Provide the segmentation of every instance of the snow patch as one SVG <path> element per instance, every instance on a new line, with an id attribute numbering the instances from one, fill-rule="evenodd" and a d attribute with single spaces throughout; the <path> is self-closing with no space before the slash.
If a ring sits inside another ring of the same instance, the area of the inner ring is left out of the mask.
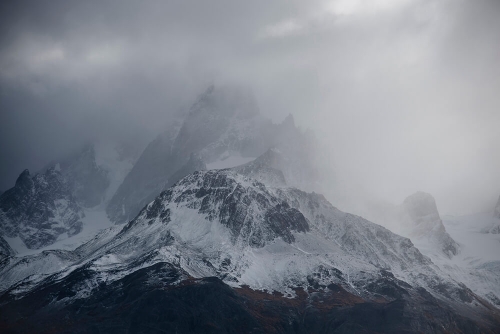
<path id="1" fill-rule="evenodd" d="M 79 246 L 90 240 L 101 231 L 114 225 L 108 218 L 105 212 L 102 208 L 98 207 L 84 210 L 85 217 L 81 219 L 83 223 L 83 228 L 81 232 L 70 237 L 65 233 L 61 234 L 56 242 L 48 246 L 37 249 L 28 249 L 19 237 L 12 238 L 4 237 L 4 238 L 17 253 L 17 257 L 38 254 L 47 250 L 74 250 Z"/>

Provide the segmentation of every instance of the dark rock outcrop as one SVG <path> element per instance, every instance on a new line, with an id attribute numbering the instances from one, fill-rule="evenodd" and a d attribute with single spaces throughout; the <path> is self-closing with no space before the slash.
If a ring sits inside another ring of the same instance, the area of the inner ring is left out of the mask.
<path id="1" fill-rule="evenodd" d="M 56 168 L 50 168 L 41 174 L 31 177 L 28 170 L 23 171 L 18 178 L 14 187 L 8 190 L 0 196 L 0 233 L 9 237 L 15 237 L 19 236 L 28 248 L 36 249 L 52 244 L 61 234 L 65 233 L 70 236 L 79 233 L 82 228 L 81 219 L 84 215 L 64 177 Z"/>

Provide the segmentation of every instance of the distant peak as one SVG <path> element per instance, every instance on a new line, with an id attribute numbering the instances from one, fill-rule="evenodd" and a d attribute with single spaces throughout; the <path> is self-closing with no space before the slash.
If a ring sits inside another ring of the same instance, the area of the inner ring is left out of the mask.
<path id="1" fill-rule="evenodd" d="M 435 202 L 435 201 L 434 197 L 430 194 L 425 192 L 419 191 L 416 192 L 409 196 L 404 200 L 404 202 L 421 201 L 426 200 Z"/>
<path id="2" fill-rule="evenodd" d="M 407 197 L 404 201 L 404 205 L 407 211 L 413 219 L 430 215 L 434 215 L 439 221 L 439 213 L 437 207 L 436 202 L 434 198 L 431 194 L 419 191 Z"/>
<path id="3" fill-rule="evenodd" d="M 16 181 L 16 186 L 21 185 L 25 183 L 25 181 L 30 179 L 30 173 L 28 169 L 25 169 L 19 176 Z"/>

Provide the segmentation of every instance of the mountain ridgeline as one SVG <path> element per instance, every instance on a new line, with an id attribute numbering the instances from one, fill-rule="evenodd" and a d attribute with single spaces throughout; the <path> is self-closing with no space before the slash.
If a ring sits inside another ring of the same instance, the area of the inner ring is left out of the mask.
<path id="1" fill-rule="evenodd" d="M 79 233 L 83 226 L 82 220 L 85 216 L 84 209 L 98 205 L 102 202 L 106 190 L 109 185 L 108 172 L 96 164 L 94 145 L 86 145 L 83 149 L 59 162 L 53 162 L 41 171 L 32 176 L 28 170 L 23 171 L 18 178 L 14 187 L 4 192 L 0 197 L 0 233 L 5 236 L 11 238 L 19 237 L 28 249 L 36 249 L 53 244 L 60 236 L 64 235 L 70 237 Z"/>
<path id="2" fill-rule="evenodd" d="M 55 253 L 4 262 L 0 278 L 6 284 L 0 297 L 0 326 L 8 331 L 30 331 L 33 322 L 21 321 L 28 316 L 44 328 L 70 332 L 158 331 L 176 329 L 181 332 L 274 332 L 307 333 L 313 328 L 318 332 L 351 332 L 428 333 L 441 332 L 494 333 L 500 322 L 498 311 L 459 282 L 447 277 L 408 240 L 362 218 L 339 211 L 322 196 L 287 187 L 268 187 L 254 178 L 241 174 L 242 167 L 222 170 L 198 171 L 184 177 L 141 210 L 137 217 L 113 232 L 102 233 L 73 252 Z M 251 175 L 262 178 L 274 168 L 257 164 Z M 60 258 L 61 269 L 54 271 L 53 261 L 47 261 L 48 256 Z M 38 271 L 32 276 L 26 269 L 27 262 Z M 100 314 L 99 320 L 91 321 L 96 313 Z M 250 173 L 248 164 L 244 174 Z"/>
<path id="3" fill-rule="evenodd" d="M 19 237 L 28 248 L 39 248 L 53 243 L 61 234 L 66 233 L 72 235 L 79 233 L 82 228 L 83 213 L 62 173 L 57 168 L 50 168 L 43 172 L 32 177 L 27 169 L 18 178 L 14 187 L 8 190 L 0 196 L 0 231 L 3 235 L 11 238 Z"/>
<path id="4" fill-rule="evenodd" d="M 478 286 L 473 292 L 461 275 L 469 272 L 440 265 L 460 254 L 460 247 L 445 230 L 434 199 L 429 194 L 418 193 L 409 197 L 392 214 L 405 229 L 405 237 L 358 216 L 341 211 L 320 194 L 314 160 L 314 139 L 296 127 L 292 115 L 277 125 L 262 116 L 252 95 L 245 89 L 212 87 L 202 94 L 187 112 L 172 118 L 166 129 L 145 148 L 141 155 L 124 162 L 120 154 L 113 158 L 99 153 L 96 145 L 87 146 L 77 154 L 47 167 L 34 175 L 24 170 L 13 188 L 0 195 L 0 268 L 0 332 L 5 333 L 114 333 L 118 332 L 153 333 L 500 333 L 500 311 L 495 301 L 500 299 L 496 271 L 488 269 L 489 274 L 466 279 Z M 84 216 L 100 210 L 114 223 L 71 249 L 49 249 L 22 256 L 17 255 L 8 243 L 18 237 L 30 249 L 44 248 L 65 237 L 73 236 L 85 227 Z"/>
<path id="5" fill-rule="evenodd" d="M 313 161 L 314 148 L 311 137 L 298 130 L 290 114 L 282 124 L 274 124 L 260 114 L 253 96 L 245 89 L 225 88 L 216 88 L 212 86 L 201 95 L 186 114 L 172 121 L 165 131 L 149 144 L 108 205 L 107 214 L 114 223 L 124 223 L 135 217 L 143 206 L 150 202 L 163 190 L 167 188 L 192 171 L 206 169 L 206 165 L 219 161 L 227 160 L 231 157 L 255 158 L 272 148 L 279 149 L 288 160 L 287 167 L 283 172 L 289 184 L 309 189 L 315 186 L 316 176 Z"/>

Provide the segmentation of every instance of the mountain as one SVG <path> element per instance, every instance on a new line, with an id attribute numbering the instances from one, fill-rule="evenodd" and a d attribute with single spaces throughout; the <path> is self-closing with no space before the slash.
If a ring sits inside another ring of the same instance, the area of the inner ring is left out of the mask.
<path id="1" fill-rule="evenodd" d="M 80 152 L 64 160 L 57 165 L 66 181 L 76 201 L 83 207 L 93 207 L 101 203 L 104 197 L 105 192 L 110 183 L 107 171 L 97 165 L 94 145 L 86 145 Z"/>
<path id="2" fill-rule="evenodd" d="M 5 332 L 93 332 L 270 333 L 500 333 L 500 267 L 498 234 L 484 233 L 485 224 L 478 217 L 441 219 L 434 198 L 429 194 L 415 193 L 398 206 L 383 207 L 383 220 L 397 226 L 403 237 L 361 217 L 341 211 L 316 192 L 320 187 L 314 165 L 316 151 L 313 136 L 298 129 L 291 114 L 279 125 L 261 116 L 252 93 L 243 88 L 210 86 L 187 112 L 176 115 L 160 134 L 139 154 L 138 145 L 115 146 L 95 143 L 31 176 L 28 171 L 22 173 L 13 188 L 0 195 L 0 252 L 0 331 Z M 29 248 L 22 252 L 14 244 L 19 240 Z M 474 242 L 483 254 L 475 254 Z"/>
<path id="3" fill-rule="evenodd" d="M 198 159 L 198 170 L 228 168 L 253 160 L 271 148 L 279 149 L 287 159 L 287 166 L 283 170 L 289 184 L 310 189 L 315 181 L 315 170 L 313 166 L 313 140 L 296 128 L 291 114 L 282 124 L 274 124 L 259 113 L 257 104 L 251 92 L 241 87 L 220 87 L 210 86 L 196 101 L 187 113 L 177 115 L 161 134 L 148 145 L 107 206 L 107 214 L 114 223 L 125 223 L 135 217 L 143 206 L 150 202 L 164 190 L 184 176 L 187 170 L 194 171 L 186 166 L 193 163 L 189 161 L 193 155 Z"/>
<path id="4" fill-rule="evenodd" d="M 420 251 L 434 261 L 440 261 L 442 258 L 447 259 L 451 259 L 460 252 L 460 246 L 448 233 L 441 219 L 435 200 L 431 194 L 420 192 L 416 192 L 405 199 L 401 204 L 397 205 L 383 201 L 371 200 L 364 200 L 360 199 L 358 206 L 351 206 L 350 209 L 368 219 L 389 229 L 393 232 L 411 239 Z"/>
<path id="5" fill-rule="evenodd" d="M 178 131 L 179 125 L 173 122 L 164 133 L 160 135 L 147 146 L 108 203 L 106 210 L 109 217 L 112 221 L 117 222 L 127 221 L 133 218 L 142 207 L 149 202 L 163 190 L 168 180 L 168 176 L 174 173 L 181 167 L 183 163 L 177 162 L 172 157 L 173 140 Z"/>
<path id="6" fill-rule="evenodd" d="M 75 235 L 81 231 L 84 213 L 77 203 L 60 170 L 55 168 L 49 168 L 42 174 L 38 174 L 32 177 L 28 170 L 23 171 L 17 180 L 14 187 L 8 190 L 0 196 L 0 233 L 10 238 L 19 237 L 28 248 L 36 249 L 54 243 L 60 235 L 65 234 L 69 236 Z"/>
<path id="7" fill-rule="evenodd" d="M 459 250 L 459 246 L 450 236 L 446 231 L 438 212 L 435 200 L 430 194 L 422 192 L 418 192 L 404 199 L 403 205 L 403 209 L 408 218 L 404 220 L 409 230 L 408 235 L 413 241 L 417 243 L 420 249 L 424 248 L 429 249 L 429 252 L 433 252 L 436 247 L 443 254 L 450 258 L 458 254 Z"/>
<path id="8" fill-rule="evenodd" d="M 0 195 L 0 235 L 6 236 L 7 240 L 21 249 L 33 250 L 43 248 L 64 240 L 72 239 L 83 231 L 85 235 L 92 233 L 96 226 L 88 231 L 85 223 L 87 214 L 93 223 L 99 224 L 103 219 L 95 219 L 95 208 L 106 202 L 108 197 L 113 194 L 117 187 L 116 183 L 121 183 L 125 175 L 131 169 L 130 154 L 123 150 L 119 151 L 100 144 L 88 145 L 57 162 L 53 162 L 32 177 L 27 169 L 19 176 L 14 187 Z"/>
<path id="9" fill-rule="evenodd" d="M 283 187 L 287 185 L 286 179 L 282 170 L 286 168 L 286 160 L 281 153 L 281 152 L 275 149 L 270 149 L 254 160 L 245 164 L 232 168 L 238 173 L 257 180 L 269 187 Z"/>
<path id="10" fill-rule="evenodd" d="M 0 281 L 9 283 L 2 286 L 3 293 L 0 297 L 0 327 L 12 332 L 34 330 L 33 324 L 48 330 L 64 332 L 109 332 L 118 331 L 149 332 L 164 331 L 195 332 L 373 332 L 404 333 L 465 332 L 469 333 L 498 332 L 500 317 L 498 310 L 476 295 L 459 281 L 448 276 L 408 240 L 362 218 L 336 209 L 321 195 L 284 186 L 268 187 L 249 175 L 278 174 L 269 165 L 256 163 L 232 169 L 197 171 L 184 177 L 146 206 L 129 223 L 106 230 L 74 251 L 59 253 L 49 252 L 1 264 Z M 27 271 L 27 267 L 38 267 L 36 276 Z M 62 267 L 56 271 L 54 263 Z M 260 161 L 273 161 L 264 157 Z"/>

